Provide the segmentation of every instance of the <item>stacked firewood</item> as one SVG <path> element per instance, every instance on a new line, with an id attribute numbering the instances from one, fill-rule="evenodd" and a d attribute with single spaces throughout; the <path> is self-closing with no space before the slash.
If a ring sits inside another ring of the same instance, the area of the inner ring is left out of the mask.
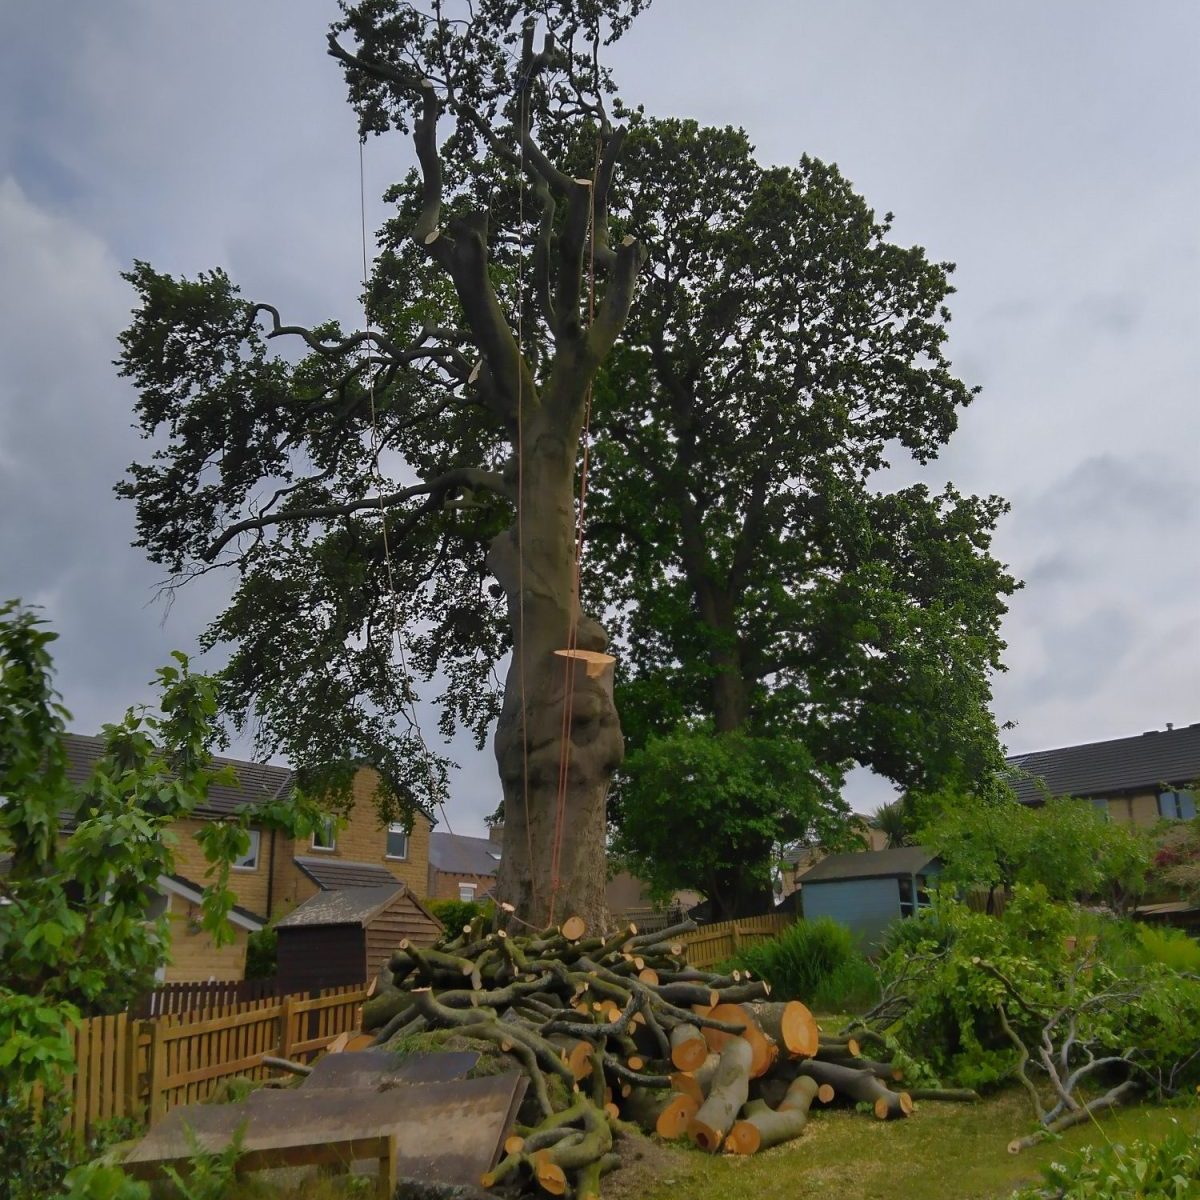
<path id="1" fill-rule="evenodd" d="M 824 1037 L 808 1007 L 796 1001 L 771 1001 L 769 985 L 742 972 L 721 976 L 688 967 L 678 937 L 696 927 L 691 921 L 648 934 L 629 924 L 609 936 L 591 936 L 576 916 L 549 932 L 520 933 L 504 907 L 426 949 L 402 942 L 364 1009 L 364 1028 L 375 1031 L 378 1045 L 397 1045 L 416 1035 L 444 1031 L 490 1043 L 517 1062 L 529 1078 L 532 1119 L 506 1141 L 505 1156 L 481 1183 L 519 1192 L 534 1185 L 553 1195 L 599 1196 L 599 1176 L 617 1164 L 613 1141 L 633 1124 L 668 1139 L 687 1137 L 703 1151 L 749 1154 L 801 1135 L 813 1102 L 867 1104 L 879 1119 L 906 1118 L 913 1110 L 912 1094 L 894 1088 L 901 1075 L 891 1064 L 868 1059 L 856 1039 Z"/>

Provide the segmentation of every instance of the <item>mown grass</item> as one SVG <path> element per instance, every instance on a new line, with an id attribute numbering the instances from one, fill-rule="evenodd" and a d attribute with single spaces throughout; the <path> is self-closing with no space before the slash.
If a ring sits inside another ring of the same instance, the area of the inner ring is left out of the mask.
<path id="1" fill-rule="evenodd" d="M 850 1110 L 816 1112 L 803 1136 L 795 1142 L 748 1158 L 703 1155 L 693 1150 L 669 1150 L 606 1180 L 606 1200 L 769 1200 L 774 1199 L 894 1200 L 899 1195 L 929 1200 L 1001 1200 L 1018 1187 L 1038 1180 L 1040 1167 L 1067 1151 L 1089 1143 L 1163 1136 L 1173 1119 L 1200 1133 L 1200 1108 L 1131 1107 L 1069 1132 L 1060 1139 L 1012 1156 L 1006 1150 L 1008 1140 L 1031 1130 L 1027 1098 L 1018 1090 L 1008 1090 L 975 1105 L 922 1102 L 910 1120 L 884 1123 Z"/>

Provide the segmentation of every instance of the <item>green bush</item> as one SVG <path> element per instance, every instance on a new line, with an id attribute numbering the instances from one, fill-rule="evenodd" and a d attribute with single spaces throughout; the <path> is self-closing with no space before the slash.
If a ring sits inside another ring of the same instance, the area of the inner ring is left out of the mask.
<path id="1" fill-rule="evenodd" d="M 777 937 L 744 950 L 736 962 L 771 984 L 774 994 L 782 998 L 795 998 L 824 1011 L 859 1011 L 872 1003 L 877 990 L 873 971 L 848 929 L 828 917 L 811 921 L 801 920 L 789 926 Z"/>
<path id="2" fill-rule="evenodd" d="M 1146 962 L 1160 964 L 1174 971 L 1200 974 L 1200 943 L 1183 932 L 1167 928 L 1158 928 L 1142 924 L 1136 928 L 1137 940 Z"/>
<path id="3" fill-rule="evenodd" d="M 485 914 L 490 915 L 494 906 L 491 901 L 466 901 L 450 899 L 426 901 L 426 906 L 432 914 L 440 920 L 451 935 L 455 934 L 477 917 Z"/>
<path id="4" fill-rule="evenodd" d="M 278 967 L 277 960 L 277 934 L 274 928 L 267 927 L 252 933 L 248 936 L 245 976 L 247 980 L 273 979 L 276 975 Z"/>
<path id="5" fill-rule="evenodd" d="M 1200 1136 L 1177 1126 L 1160 1141 L 1137 1140 L 1125 1145 L 1112 1143 L 1087 1147 L 1043 1168 L 1044 1184 L 1013 1193 L 1012 1200 L 1134 1200 L 1141 1197 L 1159 1197 L 1180 1200 L 1200 1196 Z"/>

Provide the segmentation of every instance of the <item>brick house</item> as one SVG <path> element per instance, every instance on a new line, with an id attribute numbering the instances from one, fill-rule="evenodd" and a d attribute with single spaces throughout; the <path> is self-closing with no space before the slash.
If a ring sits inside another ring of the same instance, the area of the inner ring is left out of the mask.
<path id="1" fill-rule="evenodd" d="M 1197 801 L 1193 785 L 1200 781 L 1200 722 L 1178 729 L 1169 724 L 1165 730 L 1151 730 L 1140 735 L 1012 756 L 1006 760 L 1011 771 L 1009 781 L 1019 802 L 1031 805 L 1043 804 L 1047 796 L 1069 796 L 1089 800 L 1113 821 L 1147 827 L 1161 820 L 1189 819 L 1197 815 Z"/>
<path id="2" fill-rule="evenodd" d="M 487 839 L 443 832 L 432 832 L 429 836 L 427 895 L 433 899 L 479 900 L 491 894 L 494 887 L 502 853 L 503 826 L 491 826 Z"/>
<path id="3" fill-rule="evenodd" d="M 175 874 L 159 880 L 163 896 L 153 915 L 166 911 L 172 922 L 172 960 L 163 973 L 164 981 L 238 979 L 244 976 L 247 937 L 317 893 L 350 887 L 404 885 L 418 897 L 424 894 L 427 881 L 431 819 L 418 813 L 411 829 L 381 825 L 372 802 L 378 776 L 369 768 L 360 769 L 353 783 L 353 806 L 347 816 L 308 839 L 296 839 L 275 831 L 252 829 L 249 851 L 230 871 L 230 886 L 238 901 L 231 918 L 236 940 L 218 949 L 198 925 L 200 895 L 203 890 L 207 864 L 194 834 L 205 823 L 229 818 L 245 807 L 288 794 L 294 774 L 286 767 L 216 757 L 215 766 L 233 766 L 237 781 L 211 787 L 205 803 L 189 818 L 176 822 Z M 71 734 L 65 737 L 69 780 L 84 785 L 105 748 L 103 738 Z"/>

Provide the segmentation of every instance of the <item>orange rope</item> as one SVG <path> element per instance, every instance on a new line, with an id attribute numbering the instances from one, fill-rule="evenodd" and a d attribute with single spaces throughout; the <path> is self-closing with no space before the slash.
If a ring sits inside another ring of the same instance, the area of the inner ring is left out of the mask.
<path id="1" fill-rule="evenodd" d="M 557 896 L 561 886 L 560 872 L 562 843 L 565 830 L 566 799 L 570 761 L 570 732 L 573 713 L 573 693 L 577 661 L 572 655 L 577 648 L 587 484 L 590 450 L 590 420 L 593 384 L 589 381 L 586 391 L 582 436 L 583 447 L 580 477 L 580 494 L 576 526 L 571 605 L 567 648 L 570 652 L 565 660 L 563 718 L 560 739 L 560 757 L 551 866 L 551 892 L 548 923 L 553 926 Z M 594 320 L 595 304 L 595 198 L 600 161 L 600 140 L 597 134 L 595 157 L 590 198 L 589 299 L 589 327 Z"/>

